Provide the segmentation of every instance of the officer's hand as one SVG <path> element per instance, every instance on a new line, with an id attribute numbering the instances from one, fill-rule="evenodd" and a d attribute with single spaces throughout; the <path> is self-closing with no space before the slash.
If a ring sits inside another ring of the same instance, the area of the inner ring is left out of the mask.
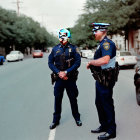
<path id="1" fill-rule="evenodd" d="M 89 61 L 86 67 L 88 68 L 86 69 L 89 69 L 90 65 L 91 65 Z"/>
<path id="2" fill-rule="evenodd" d="M 59 74 L 59 76 L 62 80 L 66 75 L 66 73 L 64 71 L 60 71 Z"/>
<path id="3" fill-rule="evenodd" d="M 68 77 L 66 76 L 62 79 L 64 80 L 68 80 Z"/>

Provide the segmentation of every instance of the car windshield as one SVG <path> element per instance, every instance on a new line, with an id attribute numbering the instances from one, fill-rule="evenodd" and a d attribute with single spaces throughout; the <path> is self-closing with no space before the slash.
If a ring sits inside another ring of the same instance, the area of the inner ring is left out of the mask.
<path id="1" fill-rule="evenodd" d="M 41 52 L 41 50 L 34 50 L 34 52 Z"/>
<path id="2" fill-rule="evenodd" d="M 131 56 L 131 53 L 129 52 L 120 52 L 120 56 Z"/>
<path id="3" fill-rule="evenodd" d="M 11 51 L 10 54 L 18 54 L 18 51 Z"/>

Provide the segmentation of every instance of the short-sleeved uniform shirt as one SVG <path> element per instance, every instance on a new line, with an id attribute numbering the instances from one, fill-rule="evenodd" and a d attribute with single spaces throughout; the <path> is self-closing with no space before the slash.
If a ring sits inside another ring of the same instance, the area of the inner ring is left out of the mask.
<path id="1" fill-rule="evenodd" d="M 114 68 L 115 67 L 116 57 L 116 48 L 115 43 L 106 37 L 100 42 L 100 43 L 97 48 L 94 56 L 94 60 L 98 59 L 107 55 L 111 56 L 110 57 L 110 59 L 109 63 L 101 66 L 102 69 L 110 68 L 110 67 Z"/>

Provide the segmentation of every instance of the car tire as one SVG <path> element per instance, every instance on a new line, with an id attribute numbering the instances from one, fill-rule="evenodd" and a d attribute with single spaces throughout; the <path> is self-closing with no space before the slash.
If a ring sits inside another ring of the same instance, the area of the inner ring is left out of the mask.
<path id="1" fill-rule="evenodd" d="M 137 103 L 140 107 L 140 87 L 136 87 L 136 97 Z"/>
<path id="2" fill-rule="evenodd" d="M 3 60 L 1 60 L 0 65 L 3 65 Z"/>

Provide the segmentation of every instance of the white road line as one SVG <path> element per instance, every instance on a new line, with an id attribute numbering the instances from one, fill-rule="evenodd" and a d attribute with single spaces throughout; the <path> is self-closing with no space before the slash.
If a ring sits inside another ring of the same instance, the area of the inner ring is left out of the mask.
<path id="1" fill-rule="evenodd" d="M 50 131 L 48 140 L 55 140 L 55 136 L 56 128 L 51 130 Z"/>

